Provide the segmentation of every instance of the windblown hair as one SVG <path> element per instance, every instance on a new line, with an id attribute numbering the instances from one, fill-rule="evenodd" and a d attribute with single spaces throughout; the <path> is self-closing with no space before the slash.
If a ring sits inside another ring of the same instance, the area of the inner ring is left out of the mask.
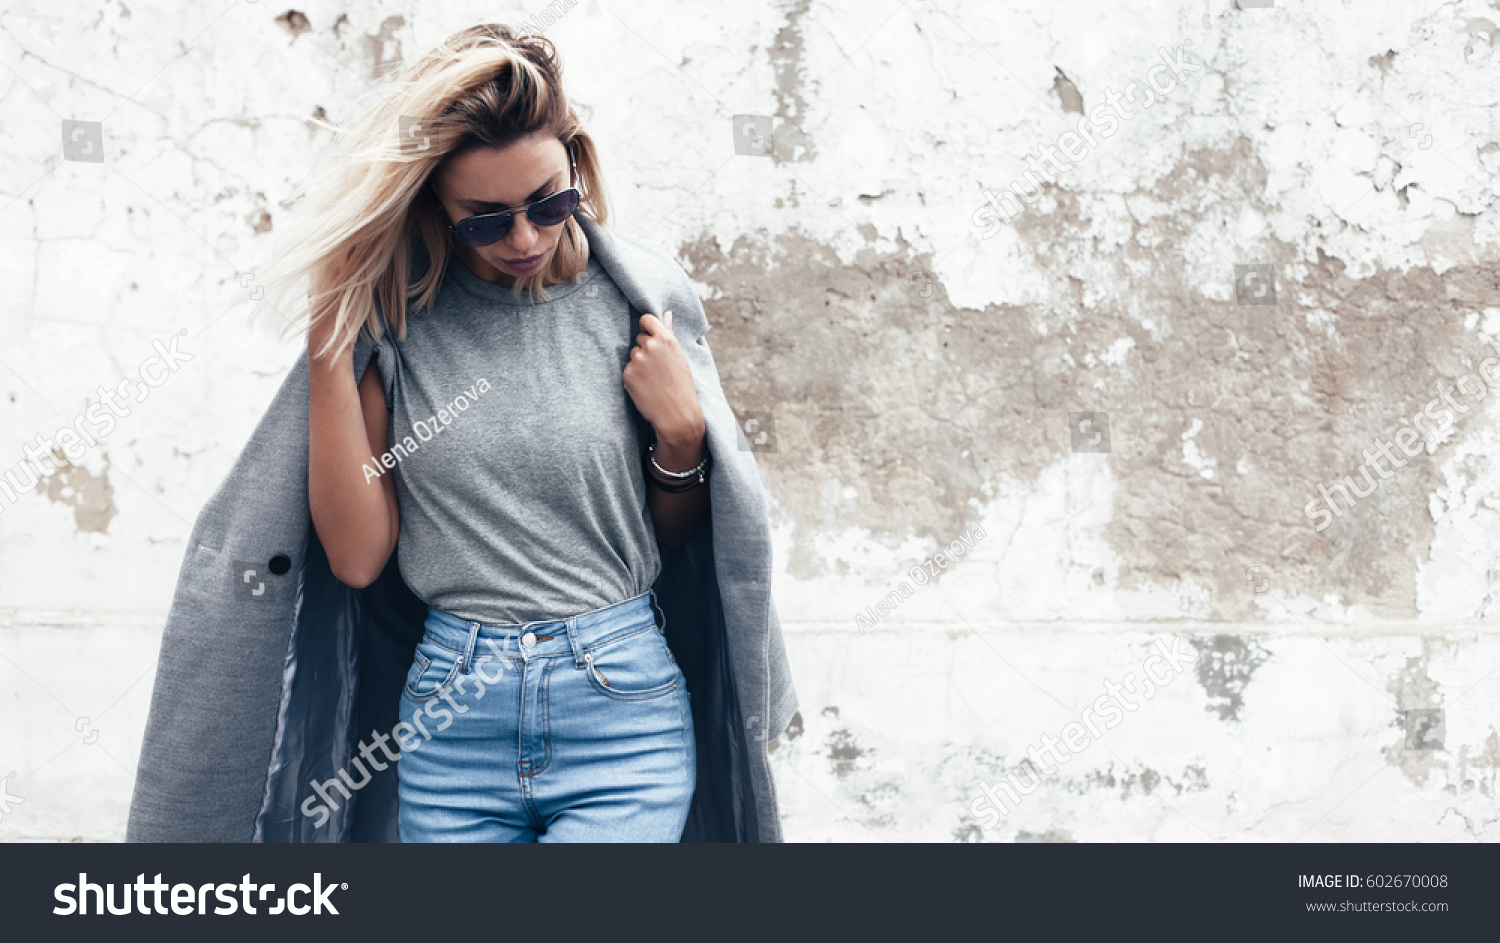
<path id="1" fill-rule="evenodd" d="M 364 329 L 373 341 L 389 332 L 404 339 L 408 300 L 430 308 L 449 260 L 448 218 L 428 181 L 447 157 L 479 148 L 503 148 L 534 132 L 554 136 L 573 152 L 581 198 L 578 210 L 603 226 L 608 220 L 607 199 L 595 146 L 562 91 L 562 64 L 553 44 L 544 37 L 519 34 L 503 24 L 483 24 L 455 33 L 399 75 L 388 90 L 344 128 L 321 122 L 335 137 L 310 184 L 299 191 L 300 217 L 260 281 L 266 292 L 260 304 L 283 315 L 284 334 L 334 318 L 328 342 L 313 354 L 319 358 L 342 352 Z M 576 218 L 569 218 L 548 267 L 516 280 L 513 292 L 543 300 L 549 296 L 542 284 L 580 278 L 588 260 L 588 242 Z M 420 237 L 432 263 L 419 281 L 409 286 L 412 249 Z"/>

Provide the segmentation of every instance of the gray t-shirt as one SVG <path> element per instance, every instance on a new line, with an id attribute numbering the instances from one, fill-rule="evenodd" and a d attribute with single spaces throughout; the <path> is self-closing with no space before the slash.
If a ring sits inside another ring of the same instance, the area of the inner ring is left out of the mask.
<path id="1" fill-rule="evenodd" d="M 450 257 L 432 310 L 409 307 L 406 339 L 382 338 L 378 364 L 388 382 L 392 449 L 378 473 L 394 475 L 401 520 L 398 542 L 399 571 L 414 593 L 428 604 L 471 621 L 511 623 L 560 618 L 615 604 L 650 589 L 660 572 L 661 560 L 649 512 L 641 459 L 650 428 L 631 402 L 621 377 L 639 329 L 627 300 L 593 257 L 580 281 L 549 286 L 550 301 L 518 304 L 509 289 L 484 280 Z"/>

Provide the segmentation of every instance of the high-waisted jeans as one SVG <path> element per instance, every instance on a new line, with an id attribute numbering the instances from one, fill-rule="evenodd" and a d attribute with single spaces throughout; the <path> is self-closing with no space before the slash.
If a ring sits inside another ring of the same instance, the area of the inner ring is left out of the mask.
<path id="1" fill-rule="evenodd" d="M 402 842 L 677 841 L 682 835 L 696 783 L 696 753 L 689 692 L 666 641 L 653 589 L 617 604 L 558 620 L 499 625 L 471 622 L 431 606 L 400 705 L 399 828 Z"/>

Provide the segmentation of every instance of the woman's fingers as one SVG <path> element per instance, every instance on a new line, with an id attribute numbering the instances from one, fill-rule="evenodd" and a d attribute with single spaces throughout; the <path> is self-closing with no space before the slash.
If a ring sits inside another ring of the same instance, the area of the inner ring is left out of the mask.
<path id="1" fill-rule="evenodd" d="M 649 313 L 642 315 L 640 321 L 642 333 L 636 335 L 635 342 L 637 347 L 644 346 L 649 338 L 676 340 L 672 327 L 672 312 L 668 309 L 661 318 Z"/>
<path id="2" fill-rule="evenodd" d="M 642 314 L 639 322 L 644 333 L 650 335 L 655 335 L 661 333 L 672 334 L 672 313 L 669 309 L 660 317 L 651 313 Z"/>

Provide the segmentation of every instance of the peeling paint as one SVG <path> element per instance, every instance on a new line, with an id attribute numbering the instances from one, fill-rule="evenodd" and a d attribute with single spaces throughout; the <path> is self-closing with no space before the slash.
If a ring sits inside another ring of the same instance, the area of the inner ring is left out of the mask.
<path id="1" fill-rule="evenodd" d="M 1053 91 L 1057 96 L 1063 111 L 1078 114 L 1083 114 L 1085 109 L 1082 97 L 1075 85 L 1060 68 L 1057 68 L 1053 87 Z"/>
<path id="2" fill-rule="evenodd" d="M 1237 636 L 1217 635 L 1209 637 L 1193 637 L 1188 640 L 1199 653 L 1195 666 L 1198 681 L 1211 701 L 1204 710 L 1217 713 L 1220 719 L 1228 721 L 1240 719 L 1244 692 L 1254 673 L 1268 658 L 1269 654 L 1256 639 L 1247 639 Z"/>
<path id="3" fill-rule="evenodd" d="M 1500 146 L 1491 78 L 1500 59 L 1497 0 L 1413 14 L 1397 3 L 1362 4 L 1353 32 L 1340 5 L 1305 7 L 1287 34 L 1284 11 L 1226 16 L 1156 5 L 1067 18 L 1002 4 L 872 10 L 775 0 L 706 21 L 647 3 L 625 11 L 581 4 L 558 35 L 579 110 L 605 147 L 619 228 L 678 253 L 704 295 L 716 361 L 732 406 L 773 415 L 780 447 L 757 455 L 775 526 L 777 601 L 804 707 L 768 747 L 791 840 L 1498 840 L 1500 640 L 1500 395 L 1318 533 L 1302 511 L 1320 483 L 1340 480 L 1445 384 L 1475 372 L 1500 330 Z M 205 327 L 230 301 L 217 295 L 181 305 L 182 289 L 227 287 L 266 254 L 326 133 L 300 117 L 347 121 L 358 97 L 412 55 L 408 30 L 435 39 L 442 24 L 365 8 L 326 15 L 263 7 L 239 43 L 177 35 L 116 6 L 14 32 L 17 102 L 68 87 L 84 113 L 106 114 L 120 102 L 97 75 L 131 72 L 121 50 L 174 64 L 179 81 L 137 91 L 143 122 L 104 120 L 110 158 L 134 162 L 138 191 L 81 237 L 58 222 L 85 191 L 42 172 L 60 158 L 23 148 L 17 178 L 39 182 L 10 208 L 15 237 L 2 248 L 13 288 L 2 405 L 9 453 L 88 397 L 98 378 L 129 374 L 120 331 Z M 146 490 L 115 496 L 109 458 L 98 474 L 62 463 L 34 500 L 5 508 L 0 567 L 0 647 L 16 653 L 79 645 L 107 657 L 25 663 L 45 685 L 128 683 L 149 670 L 150 630 L 126 634 L 95 606 L 154 613 L 168 606 L 193 513 L 212 492 L 295 355 L 295 346 L 263 344 L 227 316 L 203 335 L 214 376 L 163 391 L 110 446 Z M 994 239 L 975 238 L 976 193 L 1143 70 L 1152 46 L 1191 39 L 1207 70 L 1122 126 Z M 1199 683 L 1167 686 L 1060 773 L 1039 776 L 1019 747 L 1058 725 L 1055 700 L 1074 702 L 1078 680 L 1114 677 L 1138 663 L 1142 638 L 1190 618 Z M 39 771 L 29 812 L 55 801 L 70 829 L 116 840 L 128 793 L 109 759 L 73 749 Z M 876 632 L 855 634 L 853 619 L 916 562 L 982 524 L 991 532 Z M 52 757 L 75 736 L 44 697 L 36 713 L 0 718 L 0 746 L 15 756 Z M 1014 772 L 1035 791 L 987 834 L 968 810 L 974 784 Z M 723 120 L 738 110 L 773 116 L 772 160 L 734 159 Z M 1234 266 L 1265 265 L 1276 281 L 1275 305 L 1236 304 Z M 1107 418 L 1107 449 L 1075 454 L 1066 421 L 1074 411 Z M 1441 748 L 1412 749 L 1404 712 L 1444 711 Z M 617 36 L 643 81 L 619 83 L 589 36 Z M 658 126 L 701 147 L 628 146 L 635 130 Z M 222 99 L 229 74 L 261 76 L 243 101 Z M 116 714 L 145 717 L 142 682 Z M 1003 71 L 979 44 L 1013 42 Z M 54 605 L 88 629 L 53 629 Z M 724 111 L 682 108 L 708 91 Z M 73 63 L 49 53 L 67 35 Z M 46 126 L 17 140 L 56 142 Z"/>
<path id="4" fill-rule="evenodd" d="M 1441 708 L 1443 699 L 1439 686 L 1428 674 L 1432 651 L 1431 643 L 1424 638 L 1421 655 L 1408 658 L 1403 666 L 1389 681 L 1387 687 L 1394 697 L 1396 712 L 1391 725 L 1398 730 L 1396 742 L 1383 750 L 1387 762 L 1400 768 L 1407 779 L 1417 786 L 1424 786 L 1436 769 L 1447 767 L 1437 750 L 1416 750 L 1408 748 L 1408 723 L 1405 712 Z"/>
<path id="5" fill-rule="evenodd" d="M 1068 450 L 1065 421 L 1070 410 L 1107 410 L 1114 444 L 1106 459 L 1117 489 L 1107 537 L 1121 557 L 1120 587 L 1210 586 L 1211 618 L 1231 618 L 1241 604 L 1245 567 L 1274 561 L 1278 592 L 1317 600 L 1329 595 L 1378 618 L 1416 617 L 1414 559 L 1430 546 L 1435 531 L 1426 504 L 1452 443 L 1416 459 L 1323 533 L 1315 532 L 1303 509 L 1321 481 L 1336 480 L 1433 396 L 1435 382 L 1475 371 L 1484 354 L 1464 321 L 1500 292 L 1500 265 L 1458 265 L 1439 275 L 1428 266 L 1352 278 L 1344 262 L 1267 237 L 1254 254 L 1277 259 L 1284 300 L 1275 306 L 1233 304 L 1231 283 L 1236 256 L 1226 255 L 1210 269 L 1160 245 L 1187 245 L 1237 225 L 1246 209 L 1259 210 L 1268 172 L 1247 139 L 1225 147 L 1187 151 L 1171 172 L 1120 197 L 1049 189 L 1057 209 L 1023 216 L 1013 224 L 1059 292 L 1052 304 L 965 309 L 948 302 L 947 286 L 930 275 L 934 260 L 897 237 L 892 250 L 866 247 L 851 264 L 801 231 L 739 237 L 727 249 L 708 233 L 682 244 L 679 255 L 706 292 L 725 388 L 736 409 L 774 412 L 781 449 L 760 457 L 797 531 L 787 571 L 804 580 L 834 574 L 812 548 L 813 533 L 857 526 L 887 547 L 916 532 L 944 544 L 967 525 L 1003 474 L 1026 483 Z M 828 506 L 819 489 L 829 480 L 851 483 L 859 498 L 845 507 Z M 1170 210 L 1138 219 L 1125 206 L 1147 198 Z M 1085 286 L 1102 280 L 1121 286 L 1107 296 Z"/>
<path id="6" fill-rule="evenodd" d="M 792 162 L 809 162 L 816 159 L 817 151 L 811 138 L 800 125 L 807 113 L 807 103 L 803 97 L 802 86 L 805 70 L 802 22 L 809 12 L 812 0 L 796 0 L 785 19 L 785 25 L 779 30 L 769 51 L 775 79 L 776 110 L 774 116 L 777 120 L 773 133 L 772 157 L 777 164 Z"/>
<path id="7" fill-rule="evenodd" d="M 312 27 L 306 15 L 296 10 L 289 10 L 275 18 L 275 22 L 290 34 L 294 40 L 301 35 L 312 31 Z"/>
<path id="8" fill-rule="evenodd" d="M 1057 829 L 1050 829 L 1044 832 L 1038 833 L 1023 831 L 1018 831 L 1015 838 L 1015 843 L 1077 843 L 1068 831 Z"/>
<path id="9" fill-rule="evenodd" d="M 832 731 L 828 738 L 828 753 L 835 775 L 843 777 L 862 767 L 861 760 L 869 751 L 860 748 L 851 732 L 846 729 Z"/>
<path id="10" fill-rule="evenodd" d="M 369 78 L 373 80 L 384 80 L 387 73 L 399 69 L 402 63 L 402 48 L 400 40 L 395 35 L 407 26 L 405 18 L 399 15 L 393 15 L 383 20 L 375 33 L 366 35 L 364 39 L 365 54 L 369 61 Z"/>
<path id="11" fill-rule="evenodd" d="M 54 503 L 73 508 L 76 532 L 108 533 L 109 524 L 118 513 L 114 500 L 114 490 L 109 479 L 110 463 L 108 453 L 103 453 L 105 469 L 96 475 L 83 466 L 72 465 L 60 451 L 53 451 L 50 459 L 57 469 L 45 478 L 38 492 Z"/>
<path id="12" fill-rule="evenodd" d="M 1099 789 L 1119 790 L 1119 798 L 1124 801 L 1136 793 L 1143 796 L 1150 796 L 1165 782 L 1168 787 L 1167 794 L 1177 796 L 1187 793 L 1206 791 L 1209 787 L 1205 769 L 1197 765 L 1189 765 L 1175 779 L 1150 768 L 1116 771 L 1114 762 L 1102 769 L 1091 771 L 1079 779 L 1069 779 L 1066 786 L 1072 791 L 1081 793 Z"/>

